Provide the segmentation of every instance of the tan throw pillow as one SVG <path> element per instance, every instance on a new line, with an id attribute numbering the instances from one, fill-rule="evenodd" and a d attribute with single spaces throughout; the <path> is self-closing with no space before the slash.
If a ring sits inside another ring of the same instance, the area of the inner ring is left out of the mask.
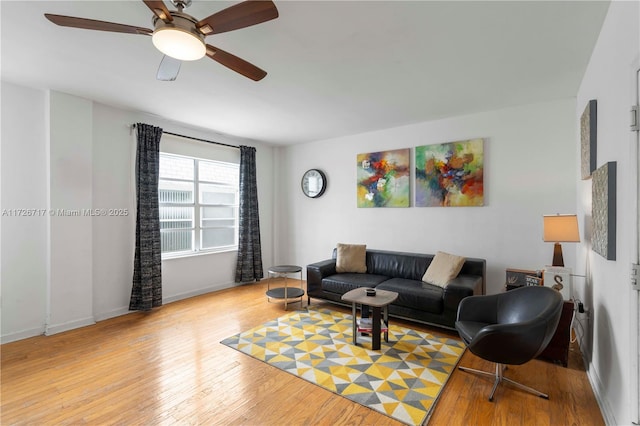
<path id="1" fill-rule="evenodd" d="M 351 272 L 354 273 L 366 273 L 367 270 L 366 265 L 366 245 L 345 244 L 339 243 L 337 245 L 336 272 L 341 273 Z"/>
<path id="2" fill-rule="evenodd" d="M 458 275 L 465 261 L 465 257 L 458 256 L 439 251 L 438 251 L 426 271 L 422 279 L 422 281 L 445 288 L 449 282 Z"/>

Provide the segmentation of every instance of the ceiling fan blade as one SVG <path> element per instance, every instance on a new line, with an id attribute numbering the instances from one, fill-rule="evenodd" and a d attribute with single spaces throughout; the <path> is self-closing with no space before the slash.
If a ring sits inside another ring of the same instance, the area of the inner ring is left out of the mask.
<path id="1" fill-rule="evenodd" d="M 152 12 L 159 18 L 166 22 L 171 22 L 173 19 L 169 11 L 162 0 L 142 0 Z"/>
<path id="2" fill-rule="evenodd" d="M 263 1 L 248 0 L 225 9 L 214 14 L 198 22 L 197 26 L 205 35 L 222 33 L 254 25 L 274 19 L 279 16 L 278 11 L 275 5 L 271 0 Z"/>
<path id="3" fill-rule="evenodd" d="M 267 74 L 265 71 L 250 63 L 236 56 L 208 44 L 206 46 L 207 50 L 206 55 L 210 58 L 225 66 L 230 69 L 235 71 L 255 81 L 258 81 L 264 78 Z"/>
<path id="4" fill-rule="evenodd" d="M 50 14 L 45 14 L 45 17 L 54 24 L 61 26 L 85 29 L 123 33 L 149 35 L 150 35 L 154 32 L 150 29 L 127 25 L 102 21 L 66 16 Z"/>
<path id="5" fill-rule="evenodd" d="M 157 74 L 157 80 L 164 81 L 175 81 L 179 73 L 182 61 L 179 60 L 166 55 L 164 55 L 162 60 L 159 66 Z"/>

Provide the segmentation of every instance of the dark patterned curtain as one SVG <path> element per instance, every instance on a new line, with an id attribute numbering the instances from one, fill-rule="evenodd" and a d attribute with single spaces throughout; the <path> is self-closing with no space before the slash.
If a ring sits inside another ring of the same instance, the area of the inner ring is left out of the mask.
<path id="1" fill-rule="evenodd" d="M 235 282 L 246 282 L 257 281 L 263 278 L 263 270 L 261 252 L 256 173 L 255 147 L 240 146 L 241 156 L 240 160 L 239 207 L 239 244 Z"/>
<path id="2" fill-rule="evenodd" d="M 147 311 L 162 304 L 161 248 L 158 189 L 159 173 L 160 141 L 162 134 L 161 128 L 139 123 L 136 125 L 137 133 L 136 178 L 137 205 L 136 240 L 134 263 L 133 284 L 129 308 L 131 310 Z"/>

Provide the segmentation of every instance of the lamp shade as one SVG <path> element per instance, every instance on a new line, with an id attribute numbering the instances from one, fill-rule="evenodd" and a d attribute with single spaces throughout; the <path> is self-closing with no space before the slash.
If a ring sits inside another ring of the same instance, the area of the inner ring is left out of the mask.
<path id="1" fill-rule="evenodd" d="M 579 242 L 580 240 L 577 217 L 577 215 L 557 214 L 559 215 L 547 215 L 543 216 L 543 240 L 546 242 Z"/>
<path id="2" fill-rule="evenodd" d="M 165 26 L 157 29 L 153 34 L 152 41 L 156 48 L 165 54 L 176 59 L 187 61 L 196 60 L 202 58 L 206 52 L 206 48 L 202 38 L 188 31 L 178 28 Z"/>

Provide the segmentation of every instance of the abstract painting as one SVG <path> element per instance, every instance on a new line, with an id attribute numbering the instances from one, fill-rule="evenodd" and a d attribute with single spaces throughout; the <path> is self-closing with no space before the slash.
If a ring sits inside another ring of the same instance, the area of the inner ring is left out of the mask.
<path id="1" fill-rule="evenodd" d="M 593 222 L 592 229 L 592 250 L 593 250 L 608 260 L 616 260 L 616 170 L 617 162 L 608 162 L 593 172 L 592 177 L 592 218 Z"/>
<path id="2" fill-rule="evenodd" d="M 410 150 L 408 148 L 388 151 L 357 154 L 357 204 L 358 208 L 379 207 L 409 207 L 410 169 Z"/>
<path id="3" fill-rule="evenodd" d="M 415 147 L 415 206 L 420 207 L 429 207 L 480 206 L 484 205 L 483 182 L 483 138 L 439 144 Z"/>
<path id="4" fill-rule="evenodd" d="M 580 119 L 581 145 L 581 174 L 582 180 L 589 179 L 592 173 L 596 168 L 597 136 L 597 100 L 590 100 L 585 109 Z"/>

